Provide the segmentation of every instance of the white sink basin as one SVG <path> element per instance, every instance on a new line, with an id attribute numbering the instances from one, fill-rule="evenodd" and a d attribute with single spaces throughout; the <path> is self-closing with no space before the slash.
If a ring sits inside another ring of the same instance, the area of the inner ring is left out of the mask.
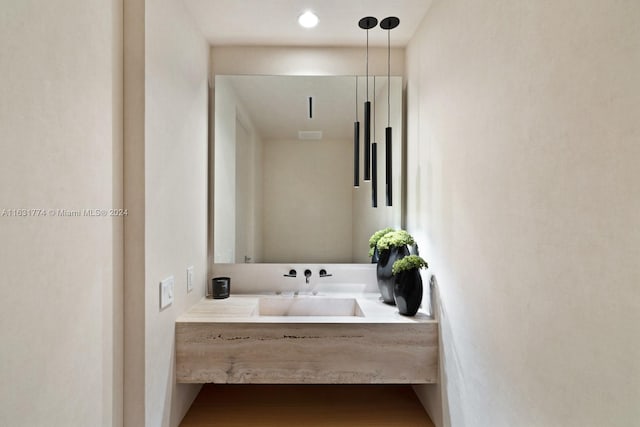
<path id="1" fill-rule="evenodd" d="M 263 316 L 364 316 L 355 298 L 333 298 L 313 296 L 296 296 L 288 297 L 284 296 L 282 297 L 260 297 L 258 307 L 258 315 Z"/>

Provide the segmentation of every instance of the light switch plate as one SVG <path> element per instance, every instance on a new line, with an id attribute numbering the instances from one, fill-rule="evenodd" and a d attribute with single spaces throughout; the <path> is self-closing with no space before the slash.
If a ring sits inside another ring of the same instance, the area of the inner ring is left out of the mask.
<path id="1" fill-rule="evenodd" d="M 173 276 L 171 276 L 164 279 L 160 282 L 160 310 L 164 309 L 173 303 L 174 297 L 174 288 L 175 280 Z"/>
<path id="2" fill-rule="evenodd" d="M 189 266 L 187 269 L 187 291 L 188 293 L 192 291 L 193 289 L 193 280 L 194 268 L 193 266 Z"/>

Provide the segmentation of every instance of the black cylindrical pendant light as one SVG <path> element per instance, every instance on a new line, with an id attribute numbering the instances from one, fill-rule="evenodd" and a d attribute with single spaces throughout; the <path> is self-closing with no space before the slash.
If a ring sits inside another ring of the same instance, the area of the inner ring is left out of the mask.
<path id="1" fill-rule="evenodd" d="M 371 186 L 372 194 L 372 207 L 377 208 L 377 154 L 376 131 L 376 78 L 374 74 L 373 79 L 373 140 L 371 148 L 372 175 L 372 188 Z"/>
<path id="2" fill-rule="evenodd" d="M 388 111 L 387 109 L 388 121 L 385 131 L 385 168 L 386 174 L 385 178 L 386 188 L 386 206 L 392 206 L 392 128 L 390 124 L 390 88 L 391 84 L 390 77 L 390 30 L 396 28 L 399 24 L 400 20 L 396 17 L 387 17 L 381 21 L 380 25 L 382 29 L 387 30 L 388 34 L 388 78 L 387 82 L 388 90 Z"/>
<path id="3" fill-rule="evenodd" d="M 371 169 L 370 157 L 371 137 L 370 127 L 371 125 L 371 104 L 369 100 L 364 103 L 364 162 L 365 160 L 364 169 L 364 180 L 369 182 L 371 175 L 370 171 Z"/>
<path id="4" fill-rule="evenodd" d="M 385 130 L 385 173 L 386 195 L 386 206 L 392 206 L 392 128 L 388 126 Z"/>
<path id="5" fill-rule="evenodd" d="M 359 27 L 366 30 L 366 90 L 367 92 L 364 106 L 364 180 L 366 181 L 370 180 L 371 162 L 370 156 L 371 144 L 370 136 L 371 136 L 370 130 L 371 122 L 371 104 L 369 100 L 368 79 L 368 52 L 369 30 L 378 24 L 378 20 L 374 17 L 364 17 L 359 22 Z"/>
<path id="6" fill-rule="evenodd" d="M 359 147 L 360 131 L 360 123 L 358 120 L 358 78 L 356 75 L 355 84 L 356 88 L 355 92 L 356 96 L 355 101 L 355 113 L 356 113 L 354 125 L 354 187 L 359 187 L 359 157 L 360 151 Z"/>
<path id="7" fill-rule="evenodd" d="M 372 196 L 371 194 L 372 200 L 372 207 L 377 208 L 377 143 L 373 141 L 371 148 L 372 172 Z"/>

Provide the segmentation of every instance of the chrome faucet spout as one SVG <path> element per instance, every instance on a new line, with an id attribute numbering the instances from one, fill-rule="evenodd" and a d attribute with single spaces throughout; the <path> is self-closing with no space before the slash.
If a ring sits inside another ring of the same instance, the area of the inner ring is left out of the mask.
<path id="1" fill-rule="evenodd" d="M 312 274 L 311 270 L 307 269 L 304 272 L 306 284 L 309 284 L 310 282 L 310 278 Z"/>

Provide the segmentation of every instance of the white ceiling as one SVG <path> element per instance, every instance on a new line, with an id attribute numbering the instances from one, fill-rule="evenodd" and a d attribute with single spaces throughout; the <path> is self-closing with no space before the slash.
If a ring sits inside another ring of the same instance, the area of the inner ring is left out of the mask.
<path id="1" fill-rule="evenodd" d="M 298 131 L 323 131 L 323 140 L 350 140 L 353 136 L 353 122 L 355 118 L 355 78 L 350 76 L 216 76 L 216 85 L 221 78 L 230 83 L 250 118 L 263 140 L 298 140 Z M 364 77 L 359 80 L 359 114 L 362 118 L 362 106 L 365 100 L 365 81 Z M 385 96 L 386 77 L 378 79 L 376 90 L 378 96 Z M 313 119 L 308 118 L 308 96 L 313 96 Z"/>
<path id="2" fill-rule="evenodd" d="M 187 9 L 211 45 L 257 45 L 304 46 L 362 46 L 366 39 L 366 32 L 358 27 L 358 21 L 364 16 L 374 16 L 380 20 L 389 16 L 397 16 L 400 20 L 400 25 L 391 32 L 391 46 L 406 46 L 425 14 L 432 0 L 183 0 Z M 306 10 L 313 10 L 319 17 L 319 25 L 312 29 L 304 29 L 297 24 L 297 17 Z M 369 31 L 369 46 L 387 46 L 387 32 L 378 26 Z"/>
<path id="3" fill-rule="evenodd" d="M 265 140 L 298 140 L 298 131 L 323 131 L 323 139 L 332 140 L 348 139 L 351 135 L 354 117 L 354 78 L 333 76 L 224 76 L 216 78 L 231 79 L 234 90 L 261 136 Z M 314 97 L 314 108 L 313 119 L 308 119 L 308 96 Z"/>

